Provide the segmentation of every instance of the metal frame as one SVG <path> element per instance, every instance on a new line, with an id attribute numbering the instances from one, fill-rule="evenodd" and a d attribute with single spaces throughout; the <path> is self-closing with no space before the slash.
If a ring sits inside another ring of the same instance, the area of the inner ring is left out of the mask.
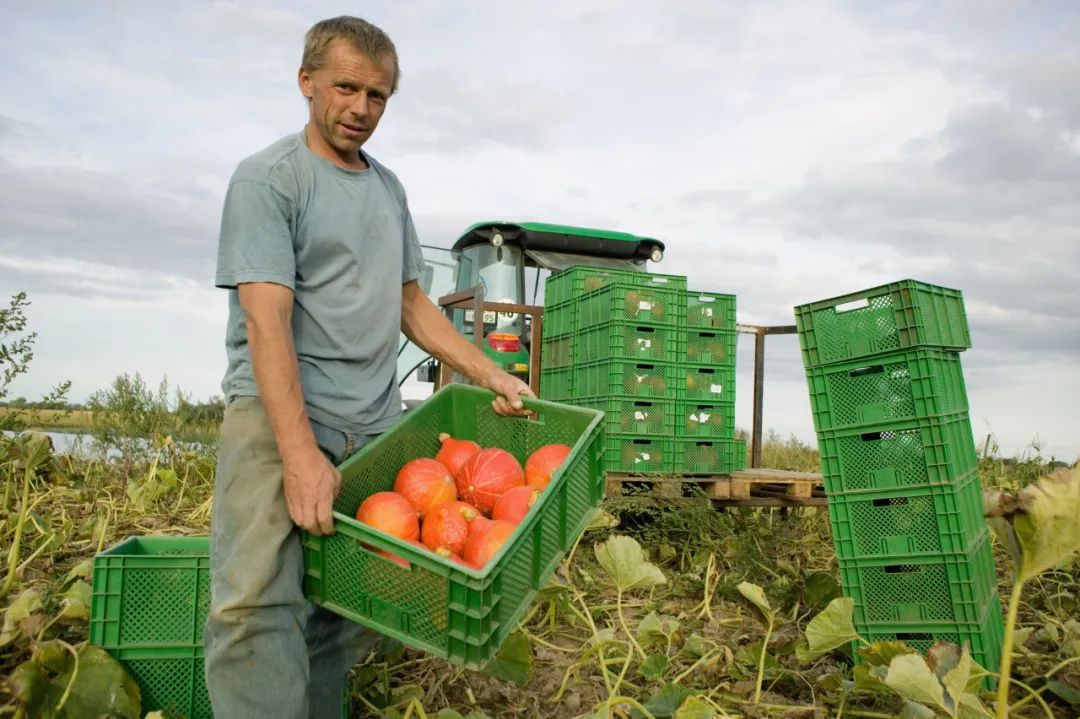
<path id="1" fill-rule="evenodd" d="M 796 334 L 798 329 L 795 325 L 773 326 L 761 326 L 738 324 L 738 332 L 755 335 L 754 386 L 753 421 L 751 440 L 752 445 L 751 462 L 751 468 L 761 468 L 764 373 L 765 337 L 769 335 Z"/>
<path id="2" fill-rule="evenodd" d="M 478 347 L 483 347 L 483 311 L 492 311 L 526 315 L 531 316 L 529 370 L 529 383 L 533 393 L 539 396 L 540 367 L 542 327 L 544 310 L 541 306 L 506 303 L 484 302 L 482 288 L 472 287 L 445 295 L 438 300 L 438 304 L 450 318 L 452 309 L 473 309 L 474 344 Z M 436 391 L 451 382 L 451 370 L 444 362 L 440 362 L 435 384 Z"/>

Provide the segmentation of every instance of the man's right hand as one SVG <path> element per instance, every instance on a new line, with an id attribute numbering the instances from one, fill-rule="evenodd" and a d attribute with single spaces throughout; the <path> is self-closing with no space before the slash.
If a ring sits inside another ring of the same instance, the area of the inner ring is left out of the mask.
<path id="1" fill-rule="evenodd" d="M 284 493 L 291 518 L 297 526 L 318 536 L 334 534 L 332 504 L 339 491 L 341 479 L 340 473 L 316 446 L 284 460 Z"/>

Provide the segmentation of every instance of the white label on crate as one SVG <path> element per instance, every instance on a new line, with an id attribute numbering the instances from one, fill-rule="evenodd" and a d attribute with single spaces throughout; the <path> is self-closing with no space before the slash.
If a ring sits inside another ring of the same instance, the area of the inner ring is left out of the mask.
<path id="1" fill-rule="evenodd" d="M 637 344 L 639 349 L 651 349 L 651 340 L 643 338 L 637 338 Z"/>
<path id="2" fill-rule="evenodd" d="M 710 392 L 716 394 L 720 394 L 724 391 L 722 385 L 716 384 L 711 384 L 710 387 Z"/>
<path id="3" fill-rule="evenodd" d="M 641 462 L 646 463 L 650 461 L 651 457 L 650 453 L 646 452 L 642 452 L 635 458 L 635 462 Z"/>
<path id="4" fill-rule="evenodd" d="M 710 307 L 703 307 L 701 314 L 706 317 L 713 317 L 713 309 Z"/>
<path id="5" fill-rule="evenodd" d="M 635 375 L 635 378 L 638 384 L 642 384 L 648 376 L 639 375 Z"/>
<path id="6" fill-rule="evenodd" d="M 639 301 L 639 311 L 652 311 L 653 307 L 652 303 L 647 301 Z"/>
<path id="7" fill-rule="evenodd" d="M 638 410 L 634 412 L 634 417 L 636 421 L 647 421 L 648 417 L 648 412 L 646 411 Z"/>
<path id="8" fill-rule="evenodd" d="M 697 416 L 697 420 L 701 423 L 705 423 L 709 421 L 710 414 L 706 412 L 699 412 Z"/>

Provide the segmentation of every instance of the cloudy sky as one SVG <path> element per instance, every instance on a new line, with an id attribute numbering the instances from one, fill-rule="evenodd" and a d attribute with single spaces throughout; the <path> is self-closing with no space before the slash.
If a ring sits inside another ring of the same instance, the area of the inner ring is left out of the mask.
<path id="1" fill-rule="evenodd" d="M 30 323 L 39 335 L 32 373 L 15 384 L 11 394 L 36 398 L 61 379 L 70 379 L 80 401 L 121 373 L 138 371 L 155 384 L 163 375 L 199 399 L 217 394 L 224 365 L 225 293 L 212 287 L 218 219 L 228 178 L 239 159 L 302 127 L 307 113 L 294 83 L 304 31 L 321 17 L 358 12 L 388 31 L 399 49 L 404 79 L 368 149 L 402 177 L 424 243 L 447 247 L 461 229 L 477 219 L 520 218 L 617 229 L 663 238 L 669 253 L 656 270 L 688 275 L 692 288 L 738 294 L 740 322 L 790 325 L 795 305 L 909 277 L 964 290 L 975 346 L 963 356 L 976 436 L 992 432 L 1008 454 L 1038 438 L 1047 452 L 1072 460 L 1080 453 L 1080 93 L 1080 4 L 990 0 L 725 2 L 580 0 L 525 2 L 410 0 L 406 2 L 37 2 L 5 6 L 0 59 L 6 69 L 0 101 L 0 295 L 28 291 Z M 809 405 L 795 338 L 768 339 L 765 425 L 813 441 Z M 750 425 L 752 339 L 740 340 L 739 424 Z"/>

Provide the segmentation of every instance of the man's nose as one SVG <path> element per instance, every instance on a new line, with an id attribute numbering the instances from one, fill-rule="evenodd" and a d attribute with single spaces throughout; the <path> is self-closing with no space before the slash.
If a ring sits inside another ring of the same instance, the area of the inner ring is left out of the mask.
<path id="1" fill-rule="evenodd" d="M 369 101 L 366 92 L 358 92 L 354 97 L 349 109 L 355 115 L 359 117 L 364 117 L 368 115 L 369 111 Z"/>

